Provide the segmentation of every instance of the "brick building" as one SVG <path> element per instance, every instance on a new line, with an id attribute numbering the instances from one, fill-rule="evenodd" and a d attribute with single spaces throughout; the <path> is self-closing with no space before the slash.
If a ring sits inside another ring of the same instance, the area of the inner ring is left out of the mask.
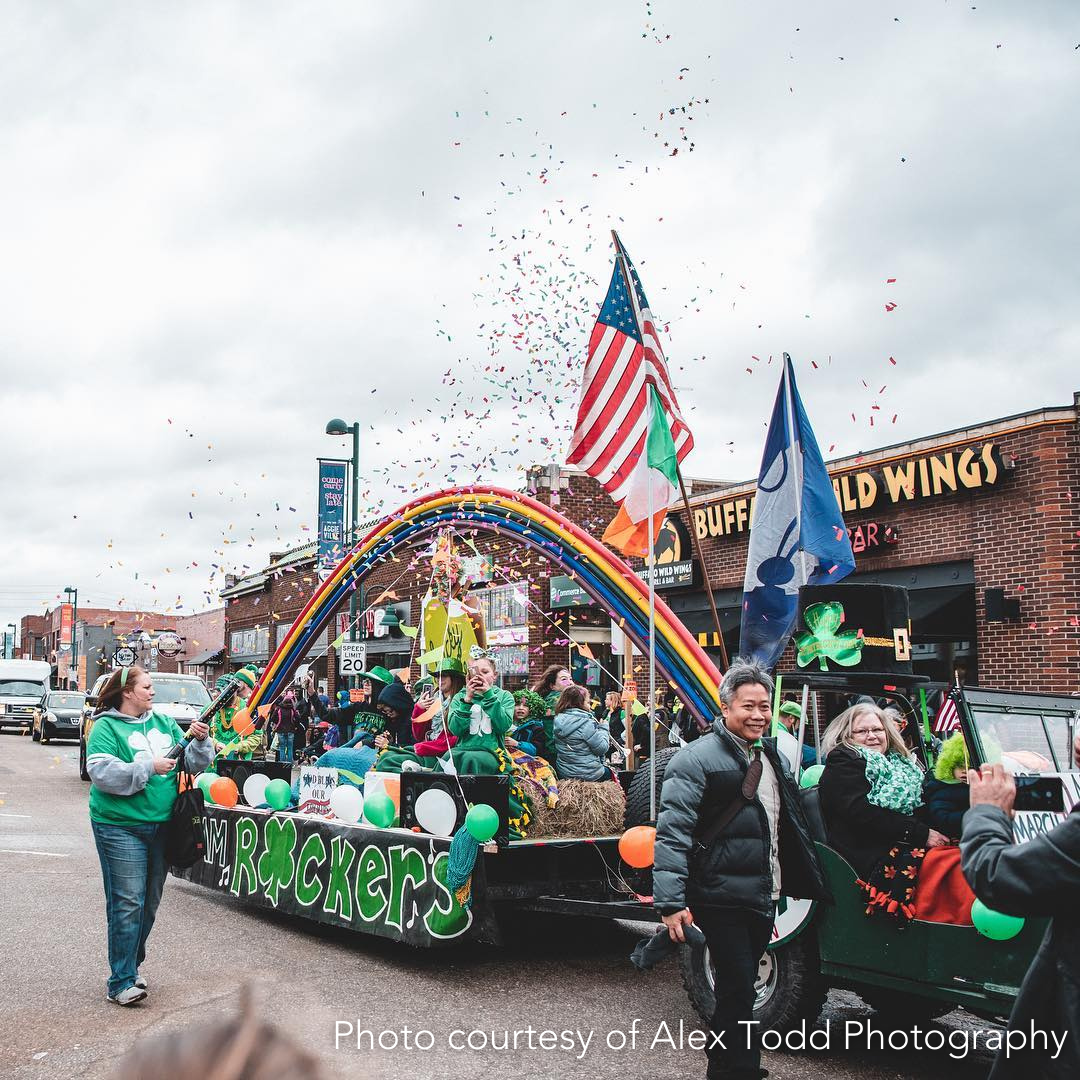
<path id="1" fill-rule="evenodd" d="M 19 641 L 19 655 L 22 659 L 35 660 L 44 660 L 48 659 L 46 617 L 42 615 L 23 615 L 20 620 Z"/>
<path id="2" fill-rule="evenodd" d="M 848 580 L 900 584 L 910 591 L 914 670 L 943 681 L 959 668 L 968 683 L 1067 693 L 1080 686 L 1080 393 L 1070 406 L 1035 411 L 866 452 L 828 464 L 856 554 L 857 570 Z M 486 613 L 489 636 L 510 687 L 522 684 L 552 662 L 576 667 L 577 678 L 602 691 L 621 676 L 622 657 L 613 651 L 611 619 L 573 581 L 552 570 L 535 554 L 502 537 L 476 538 L 476 547 L 495 563 L 489 582 L 476 590 Z M 691 547 L 690 527 L 701 540 L 729 655 L 736 654 L 754 484 L 689 480 L 693 521 L 681 510 L 672 514 L 658 545 L 657 591 L 713 656 L 718 657 L 713 621 Z M 264 664 L 315 587 L 314 545 L 272 559 L 271 566 L 226 588 L 229 659 L 233 668 L 250 659 Z M 388 608 L 406 625 L 416 626 L 431 565 L 422 557 L 403 556 L 374 570 L 364 581 L 360 609 L 379 599 L 361 621 L 360 636 L 367 646 L 368 663 L 400 669 L 415 652 L 413 640 L 381 625 Z M 599 537 L 614 513 L 614 504 L 592 479 L 572 469 L 538 466 L 529 472 L 528 491 Z M 348 626 L 347 610 L 339 611 L 311 657 L 320 678 L 335 686 L 333 640 Z M 569 641 L 586 643 L 596 662 L 586 662 Z"/>
<path id="3" fill-rule="evenodd" d="M 22 620 L 22 641 L 41 651 L 33 657 L 47 660 L 54 666 L 53 685 L 66 687 L 72 685 L 87 691 L 99 675 L 112 669 L 114 652 L 123 644 L 135 649 L 137 662 L 151 670 L 166 672 L 179 672 L 184 641 L 180 618 L 152 612 L 106 609 L 80 606 L 74 614 L 74 649 L 61 647 L 67 635 L 64 626 L 64 605 L 58 605 L 41 616 L 24 616 Z M 182 652 L 173 652 L 174 647 Z"/>
<path id="4" fill-rule="evenodd" d="M 182 650 L 175 659 L 179 669 L 186 673 L 200 675 L 209 686 L 225 669 L 225 606 L 220 606 L 206 611 L 176 618 L 175 628 L 182 641 Z"/>

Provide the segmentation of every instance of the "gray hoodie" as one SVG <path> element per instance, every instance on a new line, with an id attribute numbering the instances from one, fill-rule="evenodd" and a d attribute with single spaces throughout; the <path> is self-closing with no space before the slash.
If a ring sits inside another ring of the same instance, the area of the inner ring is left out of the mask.
<path id="1" fill-rule="evenodd" d="M 143 790 L 154 773 L 155 752 L 150 749 L 137 752 L 132 761 L 124 761 L 112 753 L 96 752 L 89 744 L 87 750 L 86 766 L 93 785 L 108 795 L 130 796 Z M 204 740 L 191 739 L 187 742 L 184 754 L 184 767 L 193 774 L 205 770 L 213 759 L 215 751 L 212 739 L 208 737 Z M 108 716 L 132 725 L 145 733 L 148 726 L 164 727 L 160 723 L 152 724 L 151 717 L 163 718 L 151 711 L 139 717 L 133 717 L 112 709 L 102 712 L 101 717 Z M 176 728 L 175 722 L 170 721 L 171 728 Z"/>
<path id="2" fill-rule="evenodd" d="M 610 738 L 606 725 L 584 709 L 572 708 L 555 716 L 554 728 L 558 777 L 562 779 L 577 779 L 591 781 L 603 780 L 608 776 L 604 762 L 610 743 Z"/>

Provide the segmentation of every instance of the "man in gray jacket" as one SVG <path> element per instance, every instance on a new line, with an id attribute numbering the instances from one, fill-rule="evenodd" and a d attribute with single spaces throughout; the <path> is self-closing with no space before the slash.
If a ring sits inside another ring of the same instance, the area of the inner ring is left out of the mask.
<path id="1" fill-rule="evenodd" d="M 962 870 L 977 897 L 992 909 L 1016 916 L 1052 918 L 1047 933 L 1024 979 L 1009 1020 L 1009 1030 L 1024 1034 L 1033 1045 L 1022 1051 L 1000 1051 L 990 1075 L 991 1080 L 1080 1077 L 1080 803 L 1076 804 L 1066 820 L 1050 831 L 1021 844 L 1015 843 L 1011 818 L 1016 789 L 1014 781 L 1000 765 L 983 765 L 980 771 L 968 771 L 971 808 L 964 815 L 961 843 Z M 1080 738 L 1073 750 L 1080 768 Z"/>
<path id="2" fill-rule="evenodd" d="M 717 718 L 711 731 L 680 750 L 667 764 L 658 814 L 654 869 L 654 902 L 673 940 L 685 941 L 685 926 L 695 924 L 705 935 L 716 971 L 716 997 L 707 1078 L 753 1080 L 765 1075 L 760 1065 L 760 1045 L 752 1029 L 739 1024 L 752 1020 L 758 964 L 769 940 L 778 896 L 828 900 L 829 894 L 792 777 L 772 738 L 765 737 L 770 729 L 773 683 L 767 672 L 755 662 L 735 659 L 719 687 L 722 718 Z M 709 836 L 710 824 L 728 821 L 715 837 Z"/>

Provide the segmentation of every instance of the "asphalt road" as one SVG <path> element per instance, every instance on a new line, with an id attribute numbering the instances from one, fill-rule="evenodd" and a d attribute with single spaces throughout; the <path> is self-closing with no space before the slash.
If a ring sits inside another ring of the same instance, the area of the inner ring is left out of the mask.
<path id="1" fill-rule="evenodd" d="M 674 1039 L 698 1027 L 673 962 L 647 975 L 637 975 L 626 958 L 644 927 L 591 923 L 584 934 L 572 927 L 559 938 L 519 942 L 505 948 L 467 946 L 447 951 L 421 951 L 242 906 L 227 897 L 169 878 L 143 970 L 151 985 L 150 998 L 140 1006 L 125 1010 L 105 1001 L 106 956 L 104 898 L 86 811 L 88 786 L 79 780 L 74 744 L 34 745 L 29 738 L 5 732 L 0 741 L 0 1076 L 22 1078 L 113 1077 L 117 1058 L 137 1040 L 230 1013 L 244 984 L 254 985 L 262 1011 L 323 1060 L 328 1076 L 444 1078 L 463 1080 L 498 1074 L 540 1079 L 571 1076 L 672 1080 L 705 1075 L 700 1052 L 653 1039 L 665 1023 Z M 854 995 L 833 991 L 826 1012 L 833 1033 L 830 1051 L 765 1055 L 773 1078 L 910 1078 L 969 1080 L 985 1076 L 992 1056 L 981 1049 L 955 1060 L 948 1051 L 869 1049 L 841 1046 L 844 1022 L 868 1020 L 870 1012 Z M 450 1048 L 451 1033 L 458 1029 L 501 1042 L 518 1030 L 518 1049 L 476 1051 Z M 987 1026 L 958 1011 L 932 1027 L 944 1032 L 985 1031 Z M 544 1048 L 538 1033 L 543 1029 L 574 1032 L 574 1049 Z M 401 1048 L 404 1028 L 432 1032 L 433 1049 Z M 351 1029 L 397 1036 L 399 1049 L 369 1049 L 369 1036 L 347 1034 Z M 635 1050 L 616 1048 L 635 1019 L 640 1033 Z"/>

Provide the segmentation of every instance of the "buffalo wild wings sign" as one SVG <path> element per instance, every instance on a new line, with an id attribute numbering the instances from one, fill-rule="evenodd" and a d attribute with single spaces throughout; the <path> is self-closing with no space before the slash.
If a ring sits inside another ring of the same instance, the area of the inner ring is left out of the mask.
<path id="1" fill-rule="evenodd" d="M 950 450 L 884 464 L 881 468 L 841 473 L 831 479 L 841 512 L 847 513 L 905 505 L 940 496 L 968 491 L 977 491 L 997 485 L 1007 468 L 995 443 L 986 443 L 981 446 Z M 694 508 L 694 526 L 699 538 L 736 535 L 749 530 L 753 512 L 754 495 L 747 494 Z"/>

